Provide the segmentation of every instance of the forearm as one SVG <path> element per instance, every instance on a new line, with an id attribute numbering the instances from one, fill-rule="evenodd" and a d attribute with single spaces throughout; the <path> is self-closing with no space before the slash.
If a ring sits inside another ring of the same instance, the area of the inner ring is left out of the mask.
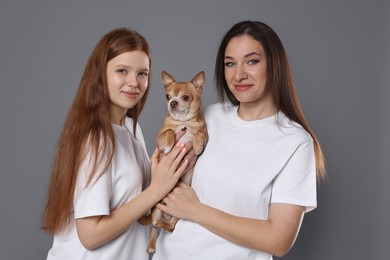
<path id="1" fill-rule="evenodd" d="M 136 221 L 158 202 L 161 200 L 162 195 L 155 192 L 153 190 L 148 188 L 132 200 L 120 207 L 111 211 L 110 215 L 102 216 L 90 217 L 76 220 L 77 229 L 80 240 L 84 247 L 90 250 L 92 250 L 106 243 L 119 235 L 127 229 L 130 225 Z"/>
<path id="2" fill-rule="evenodd" d="M 170 192 L 188 165 L 188 160 L 182 161 L 187 151 L 183 144 L 177 144 L 172 151 L 159 162 L 158 161 L 159 154 L 156 149 L 152 157 L 152 181 L 149 187 L 133 199 L 124 205 L 110 212 L 110 215 L 102 216 L 90 217 L 76 220 L 77 230 L 80 240 L 84 247 L 91 250 L 100 246 L 114 238 L 126 230 L 132 223 L 136 221 Z"/>
<path id="3" fill-rule="evenodd" d="M 198 212 L 192 221 L 196 222 L 206 228 L 210 231 L 232 242 L 246 247 L 259 249 L 265 251 L 270 251 L 270 247 L 268 244 L 272 245 L 271 239 L 272 229 L 271 225 L 268 221 L 256 220 L 234 216 L 200 203 Z M 267 240 L 263 238 L 267 236 Z"/>
<path id="4" fill-rule="evenodd" d="M 210 231 L 232 242 L 248 248 L 252 248 L 267 252 L 277 256 L 281 256 L 287 253 L 293 244 L 298 233 L 303 214 L 303 210 L 296 206 L 292 206 L 292 209 L 285 210 L 286 214 L 291 216 L 290 220 L 287 218 L 279 219 L 276 216 L 275 219 L 263 220 L 246 218 L 234 216 L 203 204 L 199 204 L 197 207 L 197 212 L 194 216 L 193 221 L 196 222 L 206 228 Z"/>

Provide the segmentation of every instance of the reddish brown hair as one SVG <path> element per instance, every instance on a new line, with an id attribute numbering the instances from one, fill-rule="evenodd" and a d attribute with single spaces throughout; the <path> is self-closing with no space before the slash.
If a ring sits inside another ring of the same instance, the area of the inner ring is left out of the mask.
<path id="1" fill-rule="evenodd" d="M 226 48 L 229 42 L 232 38 L 247 35 L 251 37 L 260 43 L 264 49 L 266 55 L 267 65 L 267 80 L 265 88 L 265 92 L 271 94 L 274 103 L 277 109 L 283 112 L 287 117 L 301 125 L 311 136 L 314 142 L 314 147 L 316 162 L 316 170 L 318 180 L 324 179 L 326 175 L 324 156 L 319 142 L 306 119 L 301 108 L 295 88 L 286 52 L 280 39 L 276 33 L 267 25 L 261 22 L 255 21 L 243 21 L 234 25 L 225 35 L 221 42 L 216 59 L 215 70 L 215 80 L 219 97 L 223 103 L 226 97 L 234 105 L 238 106 L 239 102 L 230 90 L 227 84 L 224 71 L 225 67 L 224 61 Z"/>
<path id="2" fill-rule="evenodd" d="M 114 136 L 109 115 L 110 100 L 107 85 L 107 64 L 110 60 L 123 53 L 136 50 L 140 50 L 148 54 L 150 70 L 151 66 L 150 50 L 145 38 L 136 31 L 123 28 L 118 28 L 103 36 L 95 47 L 86 65 L 77 93 L 68 113 L 57 147 L 49 185 L 47 202 L 44 212 L 42 230 L 52 234 L 60 233 L 66 227 L 70 220 L 71 213 L 73 209 L 73 200 L 78 171 L 84 155 L 86 143 L 91 146 L 95 162 L 99 161 L 98 155 L 108 154 L 108 160 L 103 172 L 96 173 L 97 165 L 95 164 L 91 173 L 90 181 L 95 174 L 102 174 L 110 164 L 115 147 Z M 137 105 L 127 111 L 127 116 L 132 117 L 134 134 L 136 129 L 137 121 L 146 100 L 149 88 L 147 88 L 146 92 Z"/>

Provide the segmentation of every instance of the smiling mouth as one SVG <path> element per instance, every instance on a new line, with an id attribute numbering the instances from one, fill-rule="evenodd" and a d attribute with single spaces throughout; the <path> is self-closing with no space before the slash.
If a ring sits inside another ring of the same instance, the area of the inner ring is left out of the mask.
<path id="1" fill-rule="evenodd" d="M 140 93 L 136 92 L 121 92 L 126 96 L 132 98 L 134 98 L 138 96 L 139 96 Z"/>
<path id="2" fill-rule="evenodd" d="M 238 85 L 234 85 L 234 88 L 238 91 L 244 91 L 249 89 L 250 87 L 251 89 L 251 85 L 247 84 L 236 84 Z"/>

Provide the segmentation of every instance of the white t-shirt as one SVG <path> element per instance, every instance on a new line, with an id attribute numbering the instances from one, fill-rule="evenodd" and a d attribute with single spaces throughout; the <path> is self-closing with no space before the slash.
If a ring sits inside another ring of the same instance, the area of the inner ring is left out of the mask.
<path id="1" fill-rule="evenodd" d="M 86 158 L 81 165 L 77 180 L 74 201 L 74 216 L 68 228 L 62 235 L 55 235 L 53 245 L 48 254 L 47 259 L 52 260 L 68 259 L 71 260 L 114 260 L 149 259 L 146 250 L 149 234 L 149 227 L 141 225 L 135 221 L 126 231 L 107 243 L 93 250 L 88 250 L 83 247 L 78 237 L 75 225 L 75 219 L 91 216 L 104 215 L 109 215 L 111 210 L 119 207 L 128 202 L 141 193 L 142 189 L 148 184 L 150 177 L 150 161 L 147 153 L 141 129 L 137 124 L 136 139 L 133 134 L 132 119 L 126 118 L 124 126 L 112 125 L 115 137 L 115 149 L 111 164 L 105 173 L 99 178 L 94 178 L 91 185 L 86 187 L 87 181 L 91 171 L 91 153 L 87 154 Z M 106 156 L 100 165 L 101 167 L 105 164 Z"/>
<path id="2" fill-rule="evenodd" d="M 314 150 L 312 138 L 301 126 L 288 119 L 282 112 L 265 119 L 253 121 L 244 121 L 237 116 L 237 106 L 216 104 L 209 107 L 204 113 L 209 135 L 209 140 L 204 152 L 199 158 L 195 167 L 192 185 L 201 202 L 205 204 L 233 215 L 267 220 L 270 203 L 285 203 L 304 206 L 306 213 L 316 207 L 316 175 Z M 153 260 L 212 259 L 225 260 L 230 259 L 235 260 L 244 259 L 269 260 L 273 258 L 271 254 L 235 244 L 218 236 L 196 223 L 184 220 L 179 220 L 172 234 L 163 230 L 157 240 L 157 247 Z"/>

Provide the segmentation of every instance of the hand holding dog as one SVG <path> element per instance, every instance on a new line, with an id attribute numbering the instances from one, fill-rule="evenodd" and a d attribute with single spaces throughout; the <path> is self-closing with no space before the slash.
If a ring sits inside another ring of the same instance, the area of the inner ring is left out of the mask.
<path id="1" fill-rule="evenodd" d="M 185 171 L 189 163 L 188 159 L 183 160 L 187 152 L 187 148 L 181 143 L 177 143 L 170 153 L 167 155 L 162 157 L 159 162 L 160 153 L 157 148 L 154 152 L 151 158 L 151 181 L 150 188 L 156 192 L 161 199 L 163 197 L 171 191 Z"/>
<path id="2" fill-rule="evenodd" d="M 193 142 L 191 141 L 184 144 L 184 148 L 186 148 L 187 152 L 187 153 L 184 158 L 183 158 L 181 163 L 182 163 L 186 160 L 188 160 L 188 164 L 182 175 L 182 176 L 185 174 L 194 167 L 198 157 L 195 154 L 195 152 L 193 148 Z M 186 133 L 186 129 L 184 128 L 180 130 L 182 131 L 178 131 L 175 136 L 175 141 L 180 140 L 181 137 Z M 161 159 L 168 156 L 161 152 L 159 152 L 159 161 L 163 160 Z M 176 141 L 175 146 L 177 143 Z"/>
<path id="3" fill-rule="evenodd" d="M 197 214 L 201 214 L 201 207 L 202 205 L 192 187 L 188 185 L 183 182 L 179 182 L 173 190 L 167 196 L 163 201 L 163 203 L 156 204 L 156 208 L 166 213 L 175 217 L 192 221 L 196 222 Z"/>
<path id="4" fill-rule="evenodd" d="M 187 142 L 184 147 L 186 148 L 188 152 L 187 153 L 183 159 L 182 163 L 183 162 L 186 160 L 188 160 L 188 164 L 186 168 L 183 173 L 183 175 L 185 174 L 194 167 L 198 157 L 195 154 L 195 152 L 193 148 L 193 142 Z"/>

